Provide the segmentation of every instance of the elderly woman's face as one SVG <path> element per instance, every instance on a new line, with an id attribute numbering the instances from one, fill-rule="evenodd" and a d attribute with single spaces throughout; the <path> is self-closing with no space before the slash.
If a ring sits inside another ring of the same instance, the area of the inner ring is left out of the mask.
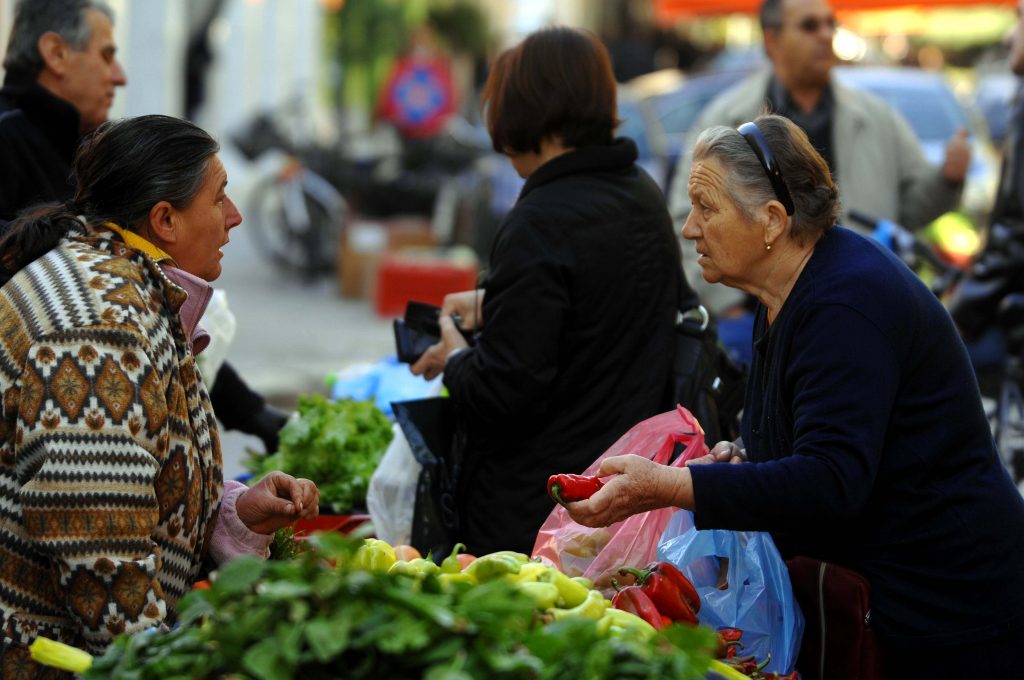
<path id="1" fill-rule="evenodd" d="M 765 252 L 763 229 L 749 220 L 733 202 L 726 191 L 727 175 L 722 164 L 716 158 L 706 158 L 693 164 L 687 189 L 693 206 L 681 233 L 683 237 L 694 242 L 704 279 L 711 283 L 722 283 L 735 287 L 742 287 L 749 278 L 752 265 L 762 258 Z"/>
<path id="2" fill-rule="evenodd" d="M 208 281 L 214 281 L 221 273 L 220 261 L 223 256 L 221 248 L 229 242 L 229 231 L 242 222 L 242 218 L 234 204 L 226 193 L 227 175 L 219 158 L 213 155 L 208 166 L 202 187 L 187 207 L 176 213 L 183 234 L 173 250 L 168 249 L 180 268 Z"/>

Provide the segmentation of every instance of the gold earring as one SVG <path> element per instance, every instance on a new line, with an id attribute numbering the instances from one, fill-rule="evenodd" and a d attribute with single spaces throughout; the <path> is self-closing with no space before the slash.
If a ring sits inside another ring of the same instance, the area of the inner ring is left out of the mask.
<path id="1" fill-rule="evenodd" d="M 766 251 L 770 251 L 772 247 L 768 242 L 765 242 L 765 247 Z"/>

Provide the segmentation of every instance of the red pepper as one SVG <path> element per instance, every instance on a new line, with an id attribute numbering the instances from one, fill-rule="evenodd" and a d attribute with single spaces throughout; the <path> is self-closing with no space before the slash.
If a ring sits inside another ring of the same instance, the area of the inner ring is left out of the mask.
<path id="1" fill-rule="evenodd" d="M 697 624 L 696 614 L 701 608 L 700 598 L 691 582 L 673 565 L 667 562 L 651 562 L 644 571 L 633 567 L 623 567 L 618 572 L 623 575 L 632 574 L 636 579 L 636 585 L 640 586 L 650 597 L 661 611 L 674 620 Z"/>
<path id="2" fill-rule="evenodd" d="M 563 505 L 569 502 L 574 502 L 588 499 L 604 485 L 598 477 L 570 474 L 557 474 L 549 477 L 547 488 L 550 497 L 556 502 Z"/>
<path id="3" fill-rule="evenodd" d="M 612 600 L 612 607 L 637 615 L 659 631 L 664 628 L 672 622 L 662 615 L 647 594 L 639 586 L 628 586 L 617 591 Z M 618 585 L 613 580 L 613 584 L 617 589 Z"/>
<path id="4" fill-rule="evenodd" d="M 736 628 L 722 628 L 717 631 L 720 641 L 720 658 L 735 658 L 738 649 L 743 649 L 744 645 L 739 641 L 743 634 L 743 630 Z"/>
<path id="5" fill-rule="evenodd" d="M 727 663 L 739 672 L 752 677 L 763 677 L 762 670 L 770 663 L 771 657 L 770 651 L 762 662 L 757 662 L 756 658 L 752 655 L 741 657 L 736 657 L 728 660 Z"/>

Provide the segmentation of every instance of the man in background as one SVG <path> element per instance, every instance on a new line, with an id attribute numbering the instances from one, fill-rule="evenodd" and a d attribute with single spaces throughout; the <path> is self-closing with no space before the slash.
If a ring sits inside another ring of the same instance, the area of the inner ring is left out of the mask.
<path id="1" fill-rule="evenodd" d="M 69 176 L 72 157 L 82 135 L 94 129 L 106 120 L 117 89 L 127 83 L 126 75 L 116 57 L 112 12 L 105 4 L 83 0 L 66 0 L 62 2 L 21 3 L 18 8 L 4 64 L 6 73 L 0 100 L 0 219 L 8 222 L 23 208 L 36 203 L 69 198 L 72 189 Z"/>
<path id="2" fill-rule="evenodd" d="M 106 121 L 117 89 L 127 83 L 126 75 L 116 57 L 117 48 L 113 33 L 113 11 L 100 0 L 21 0 L 16 7 L 12 30 L 4 63 L 6 74 L 0 94 L 0 230 L 23 209 L 37 203 L 68 200 L 72 195 L 71 163 L 80 139 Z M 227 362 L 216 373 L 209 393 L 217 416 L 225 427 L 259 437 L 268 453 L 277 451 L 278 433 L 287 416 L 267 404 L 262 396 L 251 390 Z"/>
<path id="3" fill-rule="evenodd" d="M 832 43 L 836 28 L 836 18 L 826 0 L 765 0 L 760 7 L 760 19 L 770 68 L 749 77 L 711 102 L 701 115 L 687 140 L 670 191 L 670 212 L 682 224 L 690 210 L 687 186 L 696 138 L 706 128 L 717 125 L 735 127 L 756 117 L 764 106 L 795 121 L 829 165 L 839 186 L 844 226 L 859 228 L 845 217 L 853 209 L 876 218 L 891 220 L 916 230 L 958 205 L 970 159 L 970 149 L 963 129 L 949 141 L 941 168 L 929 164 L 913 131 L 899 114 L 873 94 L 843 86 L 832 73 L 835 62 Z M 712 312 L 719 313 L 741 301 L 742 293 L 722 286 L 710 286 L 700 278 L 692 248 L 684 248 L 684 264 L 691 282 Z"/>

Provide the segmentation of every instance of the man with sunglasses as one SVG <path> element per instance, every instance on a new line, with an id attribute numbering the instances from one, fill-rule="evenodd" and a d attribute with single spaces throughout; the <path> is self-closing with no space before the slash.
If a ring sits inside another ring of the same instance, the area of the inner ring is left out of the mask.
<path id="1" fill-rule="evenodd" d="M 832 74 L 835 59 L 832 44 L 836 28 L 835 15 L 826 0 L 765 0 L 759 9 L 765 49 L 772 68 L 753 75 L 711 102 L 693 127 L 684 148 L 670 193 L 670 209 L 675 219 L 684 221 L 691 209 L 686 183 L 692 163 L 692 148 L 699 133 L 715 124 L 735 127 L 755 117 L 765 107 L 792 120 L 805 131 L 816 150 L 825 158 L 839 185 L 843 213 L 841 223 L 858 228 L 844 217 L 851 210 L 898 223 L 915 230 L 958 205 L 971 154 L 964 130 L 949 141 L 941 168 L 929 164 L 915 135 L 903 118 L 873 94 L 843 86 Z M 743 301 L 737 291 L 707 284 L 697 275 L 692 253 L 684 248 L 684 266 L 706 307 L 719 314 Z"/>

